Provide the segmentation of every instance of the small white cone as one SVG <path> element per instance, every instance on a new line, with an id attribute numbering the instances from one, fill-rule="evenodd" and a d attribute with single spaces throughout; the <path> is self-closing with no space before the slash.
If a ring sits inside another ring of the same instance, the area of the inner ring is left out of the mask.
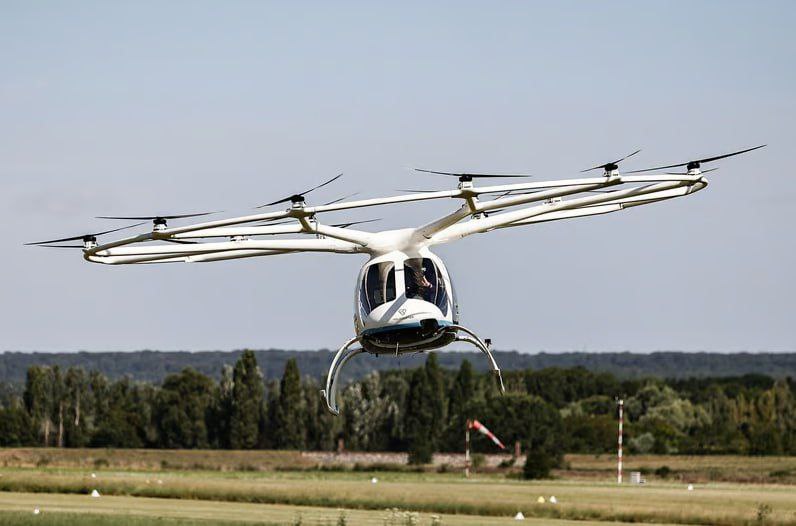
<path id="1" fill-rule="evenodd" d="M 551 496 L 549 499 L 549 502 L 552 504 L 556 504 L 558 502 L 556 497 L 555 496 Z"/>
<path id="2" fill-rule="evenodd" d="M 37 508 L 34 508 L 33 513 L 35 515 L 36 515 L 40 514 L 40 510 L 37 506 Z"/>
<path id="3" fill-rule="evenodd" d="M 537 503 L 544 504 L 545 502 L 545 500 L 543 496 L 539 496 L 537 500 Z"/>
<path id="4" fill-rule="evenodd" d="M 96 498 L 100 497 L 100 494 L 97 489 L 92 490 L 92 491 L 90 496 Z"/>
<path id="5" fill-rule="evenodd" d="M 378 483 L 378 479 L 375 477 L 374 476 L 371 480 L 372 485 L 373 484 L 377 484 Z"/>
<path id="6" fill-rule="evenodd" d="M 514 516 L 514 520 L 524 520 L 525 518 L 522 512 L 520 511 Z"/>
<path id="7" fill-rule="evenodd" d="M 688 484 L 687 489 L 689 491 L 693 491 L 694 489 L 694 488 L 693 484 Z"/>

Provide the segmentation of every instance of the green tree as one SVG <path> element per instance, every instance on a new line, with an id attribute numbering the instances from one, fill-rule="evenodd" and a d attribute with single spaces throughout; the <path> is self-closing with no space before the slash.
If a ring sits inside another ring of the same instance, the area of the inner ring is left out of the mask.
<path id="1" fill-rule="evenodd" d="M 233 368 L 229 365 L 224 365 L 222 369 L 221 378 L 209 411 L 208 422 L 208 438 L 212 447 L 226 449 L 230 448 L 230 419 L 232 411 L 233 393 L 234 389 Z"/>
<path id="2" fill-rule="evenodd" d="M 26 381 L 23 398 L 26 409 L 31 418 L 31 422 L 37 434 L 40 438 L 40 444 L 46 447 L 50 445 L 50 436 L 52 429 L 52 422 L 50 418 L 51 390 L 49 387 L 49 368 L 37 366 L 32 366 L 27 371 Z"/>
<path id="3" fill-rule="evenodd" d="M 207 422 L 210 407 L 215 394 L 215 385 L 211 379 L 191 368 L 186 368 L 181 373 L 170 375 L 166 378 L 155 400 L 154 418 L 158 432 L 159 446 L 166 448 L 207 448 L 209 444 Z"/>
<path id="4" fill-rule="evenodd" d="M 262 411 L 264 387 L 262 374 L 258 366 L 254 353 L 250 350 L 245 350 L 235 365 L 233 372 L 233 382 L 229 437 L 230 447 L 234 449 L 252 449 L 258 445 L 259 434 Z"/>
<path id="5" fill-rule="evenodd" d="M 111 384 L 104 386 L 101 379 L 97 376 L 98 383 L 105 395 L 102 412 L 97 419 L 96 427 L 89 445 L 95 447 L 139 448 L 156 443 L 155 429 L 151 425 L 155 389 L 150 385 L 133 383 L 129 378 L 124 378 Z"/>
<path id="6" fill-rule="evenodd" d="M 16 398 L 4 408 L 0 409 L 0 446 L 5 447 L 11 447 L 30 446 L 35 444 L 37 439 L 33 430 L 31 420 L 20 399 Z"/>
<path id="7" fill-rule="evenodd" d="M 83 368 L 70 367 L 67 371 L 64 382 L 65 388 L 66 415 L 64 424 L 65 428 L 65 446 L 70 447 L 82 447 L 88 444 L 89 437 L 88 424 L 86 416 L 90 413 L 90 399 L 88 379 Z"/>
<path id="8" fill-rule="evenodd" d="M 558 467 L 563 463 L 563 452 L 562 445 L 564 438 L 562 421 L 558 411 L 552 405 L 537 397 L 531 397 L 523 406 L 522 410 L 526 436 L 526 460 L 523 470 L 523 476 L 527 479 L 535 479 L 549 477 L 551 469 Z"/>
<path id="9" fill-rule="evenodd" d="M 275 421 L 276 429 L 273 430 L 276 446 L 281 449 L 306 449 L 306 428 L 305 407 L 302 395 L 300 374 L 296 360 L 291 358 L 286 363 L 280 386 L 280 392 Z"/>
<path id="10" fill-rule="evenodd" d="M 430 463 L 435 449 L 433 427 L 439 423 L 434 421 L 434 414 L 431 403 L 434 393 L 425 368 L 418 368 L 412 374 L 410 381 L 407 397 L 405 416 L 405 426 L 408 443 L 409 464 L 423 464 Z"/>

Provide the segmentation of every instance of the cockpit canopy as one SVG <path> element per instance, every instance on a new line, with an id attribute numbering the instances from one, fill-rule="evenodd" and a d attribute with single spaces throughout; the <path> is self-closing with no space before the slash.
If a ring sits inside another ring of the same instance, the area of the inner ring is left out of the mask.
<path id="1" fill-rule="evenodd" d="M 403 280 L 404 293 L 408 299 L 417 299 L 429 302 L 437 306 L 444 316 L 448 316 L 449 302 L 446 281 L 441 271 L 430 258 L 410 258 L 403 261 L 403 267 L 398 269 L 398 273 L 403 275 Z M 365 272 L 360 289 L 360 301 L 362 310 L 366 315 L 379 306 L 396 299 L 396 270 L 394 262 L 388 261 L 371 264 Z M 402 285 L 398 279 L 398 286 Z"/>

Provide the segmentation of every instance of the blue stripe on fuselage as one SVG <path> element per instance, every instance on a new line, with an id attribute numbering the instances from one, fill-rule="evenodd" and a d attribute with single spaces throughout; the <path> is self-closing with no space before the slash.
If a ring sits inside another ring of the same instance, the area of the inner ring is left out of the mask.
<path id="1" fill-rule="evenodd" d="M 422 326 L 420 320 L 415 322 L 412 322 L 395 325 L 389 325 L 376 328 L 366 329 L 362 331 L 362 336 L 371 336 L 377 334 L 381 334 L 389 332 L 398 331 L 406 329 L 419 328 Z M 440 327 L 444 327 L 452 325 L 450 321 L 446 320 L 436 320 Z"/>

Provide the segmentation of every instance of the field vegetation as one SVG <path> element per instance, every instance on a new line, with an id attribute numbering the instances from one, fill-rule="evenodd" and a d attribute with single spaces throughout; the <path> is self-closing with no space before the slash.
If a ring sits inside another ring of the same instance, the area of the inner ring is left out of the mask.
<path id="1" fill-rule="evenodd" d="M 347 385 L 341 393 L 342 416 L 333 418 L 324 409 L 316 379 L 302 376 L 296 361 L 287 361 L 281 380 L 265 383 L 253 352 L 244 352 L 234 365 L 223 368 L 220 382 L 191 369 L 167 376 L 161 385 L 133 382 L 127 378 L 112 382 L 98 372 L 37 366 L 30 367 L 23 392 L 0 395 L 0 446 L 31 446 L 184 449 L 261 449 L 334 451 L 341 440 L 349 450 L 406 452 L 411 463 L 427 464 L 435 452 L 461 452 L 465 421 L 475 418 L 487 425 L 511 448 L 516 442 L 528 456 L 526 476 L 545 477 L 551 468 L 560 468 L 562 453 L 607 455 L 615 450 L 617 397 L 625 399 L 625 444 L 629 454 L 701 454 L 796 455 L 796 381 L 754 375 L 732 378 L 669 380 L 620 380 L 607 373 L 596 373 L 577 368 L 515 371 L 506 374 L 507 395 L 500 397 L 493 376 L 478 374 L 466 360 L 456 372 L 443 369 L 433 353 L 421 368 L 374 373 Z M 495 453 L 495 446 L 484 439 L 472 441 L 475 452 Z"/>
<path id="2" fill-rule="evenodd" d="M 97 524 L 138 524 L 140 520 L 266 522 L 291 523 L 284 513 L 321 509 L 317 524 L 349 524 L 347 514 L 386 525 L 385 509 L 395 524 L 414 524 L 411 512 L 453 524 L 478 524 L 509 519 L 519 511 L 543 524 L 559 521 L 633 522 L 735 526 L 757 524 L 796 525 L 796 381 L 759 376 L 713 379 L 663 380 L 623 380 L 578 368 L 516 371 L 505 375 L 508 393 L 501 397 L 491 376 L 479 374 L 465 360 L 457 372 L 444 370 L 432 353 L 421 368 L 374 373 L 347 385 L 342 392 L 342 415 L 335 419 L 324 410 L 314 378 L 302 377 L 296 361 L 287 361 L 280 381 L 265 382 L 253 352 L 244 352 L 233 366 L 223 368 L 219 381 L 189 368 L 166 377 L 161 385 L 123 380 L 111 381 L 96 371 L 35 366 L 28 370 L 24 392 L 0 395 L 0 493 L 25 499 L 73 499 L 32 520 L 10 501 L 0 505 L 0 522 L 68 523 L 74 513 L 91 513 Z M 461 475 L 464 421 L 478 418 L 510 446 L 504 452 L 476 433 L 473 442 L 476 476 L 466 481 Z M 616 397 L 625 400 L 626 471 L 641 471 L 646 485 L 615 485 Z M 186 509 L 184 502 L 195 503 L 197 511 L 207 504 L 256 507 L 264 515 L 209 516 L 199 512 L 173 516 L 168 510 Z M 142 512 L 123 515 L 117 509 L 101 507 L 115 498 Z M 104 496 L 97 500 L 86 496 L 96 488 Z"/>
<path id="3" fill-rule="evenodd" d="M 81 497 L 84 506 L 90 508 L 110 496 L 158 499 L 167 507 L 180 507 L 182 502 L 219 502 L 309 507 L 330 510 L 368 510 L 379 513 L 392 508 L 424 515 L 508 518 L 521 511 L 528 517 L 552 520 L 737 525 L 762 523 L 796 525 L 796 501 L 792 487 L 780 485 L 748 485 L 721 483 L 696 484 L 692 492 L 681 482 L 652 482 L 642 486 L 623 485 L 591 480 L 557 480 L 529 482 L 493 474 L 465 480 L 460 474 L 348 471 L 339 472 L 317 471 L 286 472 L 282 471 L 120 471 L 107 469 L 96 472 L 73 468 L 5 468 L 0 471 L 0 491 L 33 494 L 69 494 Z M 95 488 L 104 496 L 92 500 L 88 495 Z M 557 503 L 551 505 L 549 496 L 556 496 Z M 756 522 L 760 513 L 766 522 Z M 542 496 L 546 503 L 536 502 Z M 260 518 L 269 520 L 269 514 Z"/>
<path id="4" fill-rule="evenodd" d="M 93 448 L 1 448 L 0 453 L 0 466 L 7 468 L 67 469 L 97 472 L 110 471 L 152 472 L 165 471 L 280 472 L 406 472 L 449 473 L 456 478 L 463 472 L 463 455 L 437 454 L 429 465 L 405 466 L 406 455 L 391 453 L 379 453 L 376 461 L 370 453 L 347 453 L 326 455 L 295 451 L 253 450 L 181 450 Z M 625 472 L 640 471 L 647 480 L 662 482 L 725 482 L 767 484 L 796 484 L 796 457 L 719 455 L 705 456 L 673 455 L 631 455 L 624 458 Z M 609 481 L 615 477 L 616 457 L 612 455 L 567 454 L 561 468 L 553 471 L 555 479 Z M 510 455 L 485 455 L 484 465 L 477 469 L 480 477 L 513 478 L 519 476 L 522 462 L 510 463 Z"/>

